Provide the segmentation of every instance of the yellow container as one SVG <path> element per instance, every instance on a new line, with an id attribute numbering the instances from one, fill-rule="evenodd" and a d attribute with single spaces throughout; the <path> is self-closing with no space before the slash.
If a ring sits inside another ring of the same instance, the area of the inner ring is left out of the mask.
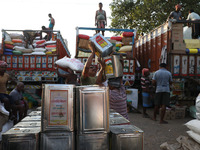
<path id="1" fill-rule="evenodd" d="M 198 39 L 185 39 L 184 41 L 186 45 L 186 48 L 191 49 L 200 48 L 200 40 Z"/>

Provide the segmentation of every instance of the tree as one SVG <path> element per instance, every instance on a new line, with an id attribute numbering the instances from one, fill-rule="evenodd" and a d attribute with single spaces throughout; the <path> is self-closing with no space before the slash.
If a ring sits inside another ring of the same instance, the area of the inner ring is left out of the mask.
<path id="1" fill-rule="evenodd" d="M 183 18 L 187 18 L 188 13 L 189 9 L 193 8 L 198 14 L 200 10 L 200 1 L 198 0 L 191 0 L 193 1 L 185 0 L 134 0 L 112 0 L 114 1 L 110 4 L 111 12 L 111 28 L 123 28 L 133 29 L 133 28 L 137 29 L 137 32 L 142 33 L 146 33 L 150 31 L 156 27 L 166 22 L 167 19 L 171 11 L 175 10 L 175 5 L 179 3 L 179 4 L 183 5 L 181 10 Z"/>

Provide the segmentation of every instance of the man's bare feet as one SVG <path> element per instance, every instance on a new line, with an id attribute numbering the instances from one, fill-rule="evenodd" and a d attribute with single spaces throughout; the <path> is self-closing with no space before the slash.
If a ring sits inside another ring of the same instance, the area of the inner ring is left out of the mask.
<path id="1" fill-rule="evenodd" d="M 168 124 L 168 122 L 163 120 L 164 121 L 160 121 L 160 124 Z"/>

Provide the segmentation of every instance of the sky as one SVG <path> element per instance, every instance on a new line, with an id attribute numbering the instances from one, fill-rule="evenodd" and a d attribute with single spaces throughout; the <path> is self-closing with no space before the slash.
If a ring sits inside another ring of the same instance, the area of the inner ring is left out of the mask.
<path id="1" fill-rule="evenodd" d="M 28 29 L 37 30 L 41 30 L 41 26 L 45 26 L 48 27 L 49 23 L 49 19 L 48 15 L 50 12 L 55 20 L 55 25 L 54 30 L 59 30 L 64 39 L 67 39 L 68 43 L 68 47 L 72 57 L 75 55 L 76 32 L 75 27 L 95 27 L 95 13 L 99 8 L 98 6 L 99 2 L 103 2 L 103 10 L 105 10 L 107 15 L 108 27 L 111 23 L 109 18 L 111 15 L 111 11 L 109 5 L 113 0 L 99 0 L 101 1 L 93 0 L 1 0 L 0 19 L 1 17 L 0 25 L 0 29 L 15 30 L 24 30 Z M 94 31 L 81 30 L 80 33 L 85 34 L 91 36 L 96 32 Z M 107 33 L 106 31 L 105 36 L 113 34 L 111 33 Z M 2 36 L 0 33 L 0 39 Z"/>

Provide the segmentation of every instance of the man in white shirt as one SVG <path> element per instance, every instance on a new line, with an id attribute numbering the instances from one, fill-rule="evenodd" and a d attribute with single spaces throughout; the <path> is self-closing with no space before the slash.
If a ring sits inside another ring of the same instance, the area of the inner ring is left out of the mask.
<path id="1" fill-rule="evenodd" d="M 194 23 L 192 26 L 192 37 L 196 39 L 197 38 L 200 36 L 200 24 L 198 23 Z M 196 14 L 192 8 L 190 11 L 189 9 L 189 13 L 187 19 L 187 20 L 194 21 L 200 20 L 200 17 L 197 13 Z"/>

